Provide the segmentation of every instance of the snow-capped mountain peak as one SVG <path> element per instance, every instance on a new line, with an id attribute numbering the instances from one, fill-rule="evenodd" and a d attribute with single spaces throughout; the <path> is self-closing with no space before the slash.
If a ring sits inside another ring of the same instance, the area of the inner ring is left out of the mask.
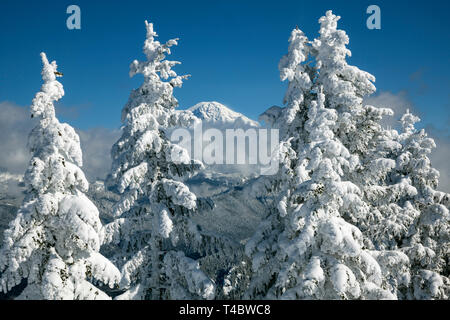
<path id="1" fill-rule="evenodd" d="M 261 125 L 255 121 L 250 119 L 242 114 L 234 111 L 222 104 L 214 101 L 211 102 L 201 102 L 188 109 L 190 111 L 198 118 L 205 122 L 218 125 L 219 124 L 225 124 L 229 125 L 236 124 L 243 127 L 258 127 Z"/>

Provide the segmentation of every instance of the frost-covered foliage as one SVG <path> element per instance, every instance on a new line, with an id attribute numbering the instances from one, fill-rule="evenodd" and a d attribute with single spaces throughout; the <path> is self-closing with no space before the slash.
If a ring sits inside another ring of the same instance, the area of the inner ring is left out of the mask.
<path id="1" fill-rule="evenodd" d="M 118 285 L 120 278 L 120 272 L 113 264 L 99 253 L 103 237 L 103 230 L 97 208 L 84 194 L 88 189 L 88 183 L 81 169 L 82 159 L 79 137 L 69 125 L 60 123 L 56 117 L 53 103 L 64 96 L 63 86 L 56 80 L 57 66 L 55 62 L 49 63 L 45 53 L 41 53 L 43 65 L 42 77 L 44 82 L 40 92 L 36 94 L 31 107 L 31 116 L 39 121 L 29 136 L 29 148 L 32 154 L 32 158 L 24 179 L 27 189 L 27 195 L 15 218 L 4 233 L 4 242 L 0 252 L 1 291 L 7 292 L 26 279 L 26 286 L 18 299 L 109 299 L 109 297 L 93 284 L 99 281 L 111 287 Z"/>
<path id="2" fill-rule="evenodd" d="M 358 221 L 366 231 L 367 237 L 372 238 L 374 248 L 384 249 L 399 250 L 408 255 L 411 272 L 412 281 L 409 287 L 402 289 L 402 297 L 409 299 L 445 299 L 449 298 L 450 283 L 449 278 L 450 228 L 449 201 L 450 195 L 436 190 L 438 184 L 439 174 L 432 166 L 428 157 L 435 145 L 434 141 L 428 137 L 424 130 L 416 130 L 414 124 L 421 120 L 408 111 L 401 117 L 402 131 L 399 135 L 396 131 L 388 130 L 381 131 L 382 140 L 376 154 L 365 171 L 369 184 L 366 183 L 365 192 L 368 201 L 372 207 L 368 216 Z"/>
<path id="3" fill-rule="evenodd" d="M 382 128 L 380 122 L 383 116 L 392 114 L 392 110 L 362 105 L 363 98 L 375 91 L 373 76 L 347 63 L 345 58 L 351 54 L 346 47 L 349 41 L 345 32 L 336 28 L 339 17 L 329 11 L 320 20 L 320 37 L 310 42 L 298 28 L 292 31 L 288 53 L 279 64 L 281 79 L 289 81 L 284 108 L 273 107 L 261 116 L 272 126 L 281 129 L 283 140 L 279 147 L 280 170 L 276 176 L 261 178 L 254 192 L 261 194 L 270 194 L 274 199 L 273 207 L 258 231 L 246 245 L 246 253 L 252 260 L 253 275 L 246 297 L 251 298 L 315 299 L 356 299 L 445 298 L 445 285 L 449 280 L 439 275 L 448 264 L 448 196 L 432 190 L 436 185 L 437 176 L 426 157 L 432 144 L 422 131 L 416 133 L 408 123 L 403 134 Z M 439 258 L 427 259 L 427 254 L 436 254 Z M 406 115 L 402 119 L 405 124 L 412 116 Z M 443 251 L 429 253 L 430 247 Z"/>
<path id="4" fill-rule="evenodd" d="M 214 297 L 214 284 L 200 269 L 198 263 L 186 256 L 182 248 L 194 246 L 194 243 L 202 243 L 196 227 L 189 218 L 196 208 L 197 198 L 182 181 L 190 177 L 201 167 L 201 163 L 190 159 L 187 151 L 175 144 L 171 143 L 166 134 L 168 129 L 176 127 L 189 127 L 196 118 L 189 112 L 176 112 L 175 107 L 179 104 L 173 94 L 173 88 L 182 86 L 182 81 L 188 76 L 178 76 L 171 68 L 180 62 L 165 60 L 165 56 L 171 53 L 171 47 L 177 44 L 177 39 L 169 40 L 165 45 L 154 39 L 157 35 L 153 28 L 153 24 L 146 22 L 147 36 L 143 49 L 148 60 L 142 62 L 134 61 L 130 67 L 130 77 L 141 73 L 144 77 L 144 81 L 140 88 L 133 90 L 122 114 L 123 134 L 112 148 L 113 166 L 109 184 L 115 186 L 122 195 L 121 199 L 113 209 L 115 220 L 106 226 L 106 245 L 119 247 L 119 251 L 114 259 L 122 269 L 123 277 L 121 287 L 127 290 L 119 299 L 162 299 L 199 298 L 210 299 Z"/>
<path id="5" fill-rule="evenodd" d="M 439 172 L 431 167 L 431 163 L 428 157 L 435 145 L 433 139 L 429 138 L 423 129 L 419 130 L 414 128 L 414 123 L 421 120 L 408 112 L 401 119 L 403 131 L 399 138 L 402 148 L 401 153 L 396 160 L 396 178 L 407 180 L 416 191 L 406 195 L 402 200 L 408 207 L 408 212 L 415 212 L 411 216 L 415 219 L 408 233 L 404 244 L 401 249 L 407 254 L 410 259 L 413 278 L 413 287 L 408 298 L 425 299 L 435 298 L 442 299 L 450 298 L 450 200 L 450 194 L 437 191 Z"/>

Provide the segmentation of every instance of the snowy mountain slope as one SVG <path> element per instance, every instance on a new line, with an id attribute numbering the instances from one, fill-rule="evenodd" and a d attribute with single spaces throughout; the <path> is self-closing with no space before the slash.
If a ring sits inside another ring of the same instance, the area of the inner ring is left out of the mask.
<path id="1" fill-rule="evenodd" d="M 211 237 L 218 240 L 217 247 L 208 255 L 202 257 L 198 260 L 202 268 L 215 282 L 218 288 L 218 298 L 222 299 L 239 298 L 239 293 L 227 291 L 227 283 L 230 284 L 229 278 L 234 272 L 238 279 L 239 284 L 245 287 L 248 274 L 242 272 L 246 269 L 245 265 L 248 261 L 245 255 L 245 244 L 256 230 L 262 220 L 267 209 L 265 201 L 254 196 L 253 187 L 258 178 L 249 179 L 231 175 L 208 175 L 203 172 L 187 182 L 190 190 L 196 194 L 198 198 L 197 206 L 198 210 L 191 218 L 200 228 L 201 234 L 207 239 Z"/>
<path id="2" fill-rule="evenodd" d="M 119 201 L 119 195 L 111 191 L 106 188 L 103 181 L 99 180 L 95 182 L 90 184 L 89 189 L 89 198 L 94 202 L 100 213 L 100 217 L 103 223 L 109 222 L 112 220 L 111 216 L 112 208 L 117 201 Z"/>
<path id="3" fill-rule="evenodd" d="M 23 191 L 24 191 L 23 181 L 23 177 L 21 175 L 17 175 L 11 174 L 7 172 L 1 172 L 0 175 L 0 239 L 3 239 L 3 231 L 7 228 L 8 224 L 14 217 L 24 197 Z"/>
<path id="4" fill-rule="evenodd" d="M 222 236 L 232 240 L 237 244 L 245 240 L 253 233 L 261 218 L 261 212 L 264 212 L 264 205 L 260 200 L 249 196 L 249 191 L 254 180 L 259 174 L 259 167 L 255 165 L 210 165 L 186 182 L 192 192 L 207 205 L 199 205 L 199 212 L 194 215 L 195 222 L 199 224 L 203 232 Z M 193 114 L 202 121 L 203 129 L 214 128 L 223 131 L 227 129 L 240 129 L 259 128 L 260 124 L 240 113 L 234 111 L 220 103 L 212 101 L 210 102 L 201 102 L 188 109 Z"/>
<path id="5" fill-rule="evenodd" d="M 201 102 L 186 110 L 191 113 L 201 122 L 201 129 L 204 135 L 208 129 L 218 129 L 226 138 L 226 130 L 231 129 L 235 130 L 240 129 L 244 130 L 261 128 L 259 122 L 253 120 L 240 113 L 234 111 L 219 102 L 212 101 L 210 102 Z M 204 159 L 196 159 L 203 161 L 206 167 L 203 172 L 215 178 L 222 179 L 226 177 L 229 179 L 235 179 L 235 177 L 240 177 L 251 178 L 259 175 L 260 171 L 259 165 L 239 164 L 220 164 L 206 165 Z M 192 144 L 202 143 L 204 149 L 210 142 L 206 140 L 202 141 L 202 135 L 194 135 L 194 130 L 189 127 L 192 137 Z M 242 152 L 246 153 L 245 159 L 249 159 L 248 150 L 237 150 L 238 153 Z M 226 146 L 225 138 L 222 145 Z M 184 109 L 178 112 L 187 112 Z"/>
<path id="6" fill-rule="evenodd" d="M 230 109 L 224 105 L 218 102 L 213 101 L 211 102 L 201 102 L 188 109 L 190 111 L 205 124 L 213 126 L 219 129 L 223 126 L 229 128 L 237 128 L 260 127 L 259 123 L 255 121 L 250 119 L 242 114 L 234 111 Z"/>
<path id="7" fill-rule="evenodd" d="M 194 194 L 198 197 L 206 201 L 210 205 L 199 206 L 199 212 L 195 214 L 193 218 L 195 222 L 199 224 L 204 232 L 208 233 L 217 234 L 232 239 L 238 243 L 242 243 L 252 234 L 262 218 L 261 213 L 265 211 L 264 203 L 260 200 L 251 196 L 250 192 L 254 179 L 248 180 L 241 178 L 240 180 L 236 177 L 218 177 L 220 176 L 206 178 L 204 174 L 190 180 L 186 183 Z"/>

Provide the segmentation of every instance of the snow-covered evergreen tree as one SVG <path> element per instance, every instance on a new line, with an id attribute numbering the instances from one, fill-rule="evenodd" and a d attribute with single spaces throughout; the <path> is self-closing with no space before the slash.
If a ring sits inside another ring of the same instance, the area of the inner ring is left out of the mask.
<path id="1" fill-rule="evenodd" d="M 55 62 L 49 63 L 45 53 L 41 53 L 43 65 L 42 77 L 44 82 L 40 92 L 36 94 L 31 107 L 31 116 L 40 120 L 29 136 L 29 147 L 32 154 L 32 158 L 24 179 L 27 187 L 27 195 L 16 217 L 10 224 L 4 235 L 4 242 L 0 252 L 1 289 L 6 292 L 26 279 L 26 287 L 18 298 L 25 299 L 110 299 L 107 295 L 94 285 L 94 281 L 99 281 L 112 287 L 118 285 L 120 278 L 120 272 L 113 264 L 98 252 L 103 238 L 103 229 L 97 208 L 84 194 L 88 189 L 88 183 L 80 167 L 82 163 L 82 155 L 79 138 L 74 129 L 67 124 L 60 123 L 55 115 L 54 102 L 59 100 L 64 94 L 63 86 L 56 80 L 57 66 Z"/>
<path id="2" fill-rule="evenodd" d="M 281 79 L 290 81 L 286 101 L 288 106 L 277 111 L 278 115 L 274 117 L 271 111 L 272 124 L 279 125 L 286 123 L 293 127 L 287 130 L 279 149 L 280 169 L 276 176 L 264 180 L 263 187 L 275 194 L 274 207 L 255 235 L 246 245 L 246 252 L 251 257 L 254 274 L 246 297 L 300 299 L 345 299 L 396 298 L 398 288 L 389 284 L 388 268 L 395 268 L 395 281 L 407 285 L 409 281 L 408 257 L 399 251 L 382 251 L 368 250 L 367 241 L 359 229 L 345 217 L 365 217 L 371 207 L 365 203 L 363 190 L 351 179 L 354 172 L 361 169 L 361 155 L 368 151 L 368 137 L 359 131 L 360 127 L 375 123 L 384 114 L 391 111 L 372 108 L 365 109 L 362 104 L 363 97 L 375 91 L 374 77 L 367 73 L 347 64 L 345 57 L 351 53 L 346 47 L 349 39 L 343 30 L 337 30 L 338 17 L 329 11 L 319 21 L 321 25 L 319 38 L 310 43 L 299 29 L 294 30 L 290 40 L 289 53 L 280 62 Z M 388 261 L 389 265 L 383 269 L 379 261 Z M 314 59 L 315 65 L 308 65 L 309 59 Z"/>
<path id="3" fill-rule="evenodd" d="M 450 250 L 450 226 L 449 203 L 450 195 L 436 190 L 438 184 L 439 174 L 432 166 L 428 157 L 435 145 L 433 140 L 427 136 L 424 130 L 416 130 L 414 124 L 420 120 L 408 111 L 401 118 L 402 130 L 400 134 L 391 130 L 386 130 L 388 137 L 381 146 L 392 146 L 382 159 L 378 161 L 378 165 L 372 165 L 373 171 L 378 171 L 378 178 L 373 180 L 365 189 L 366 196 L 372 207 L 368 220 L 360 219 L 365 225 L 367 236 L 371 238 L 375 247 L 395 250 L 399 249 L 408 256 L 411 270 L 412 281 L 410 286 L 402 288 L 402 297 L 406 299 L 444 299 L 448 298 L 450 288 L 448 262 Z M 387 149 L 379 147 L 378 151 Z"/>
<path id="4" fill-rule="evenodd" d="M 130 77 L 141 73 L 144 77 L 144 81 L 140 88 L 133 90 L 122 114 L 123 134 L 112 148 L 113 166 L 109 184 L 116 185 L 122 197 L 114 209 L 115 220 L 107 225 L 107 244 L 119 245 L 120 249 L 115 261 L 122 266 L 123 281 L 122 286 L 128 291 L 118 298 L 127 299 L 178 299 L 213 298 L 215 287 L 213 282 L 201 271 L 197 262 L 184 255 L 188 250 L 190 240 L 197 241 L 200 237 L 196 227 L 189 218 L 196 208 L 196 197 L 182 181 L 193 175 L 201 166 L 200 162 L 191 160 L 186 150 L 171 142 L 167 136 L 167 130 L 176 127 L 187 127 L 193 124 L 194 118 L 190 112 L 176 112 L 175 107 L 179 104 L 173 94 L 173 88 L 182 86 L 182 81 L 188 76 L 178 76 L 172 67 L 180 62 L 165 60 L 165 56 L 170 53 L 171 47 L 177 44 L 177 38 L 162 44 L 155 39 L 157 35 L 153 28 L 153 24 L 146 22 L 147 36 L 144 46 L 144 50 L 147 60 L 143 62 L 134 61 L 130 67 Z"/>
<path id="5" fill-rule="evenodd" d="M 436 146 L 433 140 L 428 137 L 424 129 L 416 130 L 414 124 L 421 120 L 407 111 L 401 118 L 403 131 L 398 137 L 403 147 L 400 155 L 396 160 L 396 179 L 407 179 L 416 191 L 411 193 L 406 199 L 401 199 L 408 207 L 410 212 L 420 212 L 414 215 L 414 222 L 408 230 L 407 238 L 401 249 L 410 257 L 413 280 L 409 298 L 422 299 L 449 299 L 450 293 L 450 194 L 437 191 L 439 176 L 439 172 L 431 166 L 431 162 L 428 156 Z"/>

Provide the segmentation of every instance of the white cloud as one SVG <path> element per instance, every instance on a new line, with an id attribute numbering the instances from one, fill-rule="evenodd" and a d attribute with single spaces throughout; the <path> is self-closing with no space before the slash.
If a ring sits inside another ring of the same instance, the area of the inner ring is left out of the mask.
<path id="1" fill-rule="evenodd" d="M 408 99 L 407 92 L 403 91 L 396 94 L 389 92 L 385 91 L 367 98 L 364 101 L 365 104 L 372 105 L 376 107 L 391 108 L 394 112 L 394 116 L 386 116 L 383 120 L 383 124 L 388 127 L 397 129 L 400 127 L 399 120 L 406 111 L 408 109 L 416 115 L 420 116 L 420 112 L 416 109 L 410 100 Z"/>
<path id="2" fill-rule="evenodd" d="M 426 130 L 429 134 L 435 141 L 437 147 L 436 148 L 431 155 L 430 158 L 434 167 L 440 172 L 440 180 L 438 189 L 450 193 L 450 132 L 436 129 L 432 126 L 427 126 Z M 448 129 L 450 126 L 450 120 L 449 124 Z"/>
<path id="3" fill-rule="evenodd" d="M 104 128 L 93 128 L 95 129 L 83 130 L 76 130 L 80 137 L 81 146 L 83 154 L 83 169 L 87 177 L 92 181 L 99 179 L 104 179 L 108 173 L 111 167 L 111 162 L 110 151 L 113 144 L 120 137 L 120 130 L 111 130 Z"/>
<path id="4" fill-rule="evenodd" d="M 27 148 L 27 141 L 30 130 L 31 131 L 33 124 L 28 108 L 21 107 L 9 102 L 2 102 L 0 105 L 0 159 L 0 169 L 16 174 L 23 174 L 24 171 L 30 158 L 30 155 Z"/>
<path id="5" fill-rule="evenodd" d="M 31 156 L 27 147 L 27 142 L 29 133 L 35 124 L 35 120 L 31 120 L 29 109 L 25 107 L 21 107 L 9 102 L 0 102 L 0 109 L 0 143 L 0 171 L 6 171 L 15 174 L 24 174 Z M 120 130 L 111 130 L 103 128 L 95 128 L 87 130 L 76 130 L 80 137 L 81 145 L 83 153 L 83 170 L 90 181 L 104 178 L 110 169 L 111 164 L 110 151 L 112 144 L 119 138 Z"/>

